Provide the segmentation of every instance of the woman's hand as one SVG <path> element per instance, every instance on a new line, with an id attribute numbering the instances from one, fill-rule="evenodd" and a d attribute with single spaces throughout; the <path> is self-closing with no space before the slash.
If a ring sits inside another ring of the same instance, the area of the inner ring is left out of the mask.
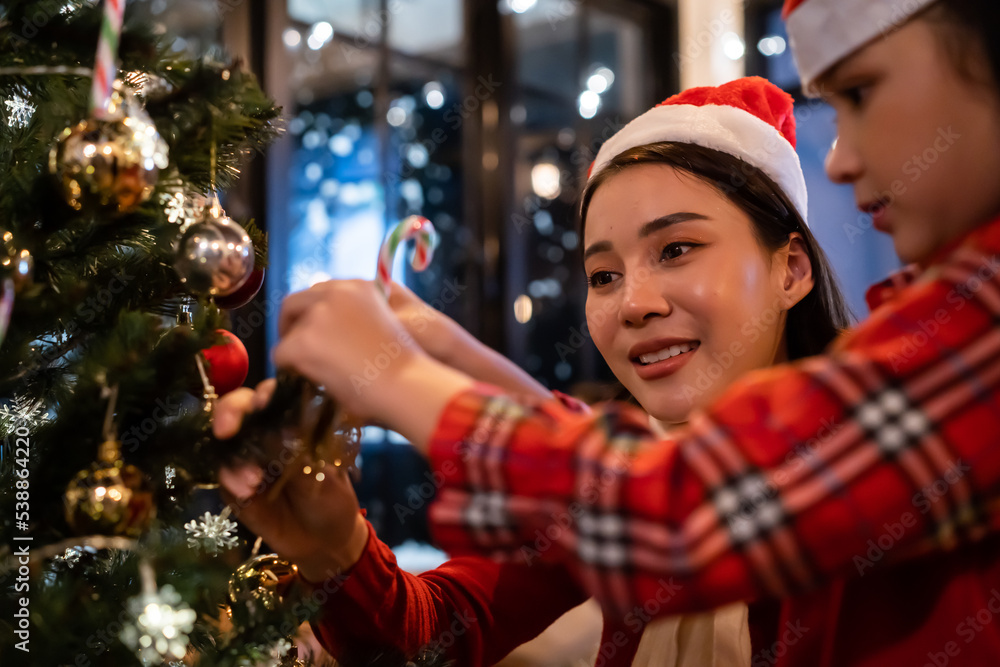
<path id="1" fill-rule="evenodd" d="M 402 434 L 424 452 L 442 411 L 454 395 L 474 385 L 471 378 L 428 357 L 395 316 L 372 281 L 326 281 L 289 296 L 283 304 L 279 322 L 280 341 L 273 352 L 276 366 L 294 371 L 310 379 L 336 398 L 345 409 L 358 419 L 378 422 Z"/>
<path id="2" fill-rule="evenodd" d="M 297 565 L 302 576 L 308 581 L 317 582 L 330 578 L 352 566 L 363 553 L 368 537 L 367 525 L 360 513 L 357 498 L 345 471 L 327 466 L 322 482 L 300 470 L 291 470 L 289 478 L 275 498 L 269 498 L 268 488 L 284 474 L 284 465 L 279 469 L 268 465 L 266 471 L 252 462 L 222 469 L 218 475 L 223 497 L 233 509 L 235 517 L 251 531 L 262 538 L 281 555 Z M 267 380 L 255 390 L 242 388 L 229 393 L 217 402 L 212 427 L 217 437 L 226 438 L 235 435 L 245 415 L 266 405 L 274 389 L 274 380 Z M 294 457 L 278 454 L 274 462 L 292 461 Z"/>

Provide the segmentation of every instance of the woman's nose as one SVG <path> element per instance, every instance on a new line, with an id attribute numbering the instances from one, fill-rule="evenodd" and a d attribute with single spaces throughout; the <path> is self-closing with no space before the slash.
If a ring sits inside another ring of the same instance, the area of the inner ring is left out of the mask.
<path id="1" fill-rule="evenodd" d="M 622 295 L 623 300 L 620 309 L 622 323 L 628 326 L 641 326 L 649 320 L 669 315 L 672 310 L 670 303 L 665 293 L 664 286 L 654 279 L 650 272 L 646 271 L 627 278 Z"/>

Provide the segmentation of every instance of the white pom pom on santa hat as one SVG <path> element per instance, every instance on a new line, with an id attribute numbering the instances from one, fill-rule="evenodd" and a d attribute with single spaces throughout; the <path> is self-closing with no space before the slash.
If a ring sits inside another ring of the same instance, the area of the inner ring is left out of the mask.
<path id="1" fill-rule="evenodd" d="M 782 15 L 785 20 L 790 43 L 805 93 L 811 96 L 820 95 L 814 84 L 817 78 L 844 58 L 877 37 L 885 36 L 902 25 L 912 16 L 936 0 L 785 0 Z"/>
<path id="2" fill-rule="evenodd" d="M 604 143 L 590 169 L 590 178 L 598 173 L 616 156 L 634 147 L 661 142 L 689 143 L 734 155 L 761 170 L 775 182 L 789 198 L 805 221 L 807 216 L 807 198 L 805 182 L 795 147 L 795 121 L 792 97 L 767 80 L 759 77 L 744 77 L 719 86 L 692 88 L 673 96 L 633 120 Z"/>

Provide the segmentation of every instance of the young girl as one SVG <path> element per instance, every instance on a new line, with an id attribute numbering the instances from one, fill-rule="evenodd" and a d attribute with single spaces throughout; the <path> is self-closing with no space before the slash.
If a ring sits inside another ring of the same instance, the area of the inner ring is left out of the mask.
<path id="1" fill-rule="evenodd" d="M 778 362 L 818 353 L 847 323 L 845 308 L 825 259 L 805 223 L 805 184 L 793 149 L 794 125 L 791 97 L 762 79 L 749 78 L 715 88 L 690 90 L 647 112 L 607 142 L 597 158 L 583 198 L 582 221 L 588 283 L 587 320 L 592 339 L 617 376 L 649 414 L 661 433 L 687 421 L 690 410 L 706 405 L 740 374 Z M 341 657 L 364 646 L 397 646 L 409 655 L 420 646 L 437 642 L 461 665 L 493 664 L 513 647 L 535 635 L 583 596 L 566 574 L 541 565 L 529 550 L 520 563 L 502 565 L 481 559 L 456 559 L 418 578 L 400 572 L 387 548 L 358 520 L 361 553 L 340 556 L 340 566 L 350 565 L 350 574 L 329 601 L 317 629 L 333 652 Z M 606 618 L 597 660 L 603 665 L 750 665 L 746 605 L 738 604 L 719 610 L 664 619 L 645 629 L 651 613 L 642 607 L 623 616 Z M 553 398 L 543 388 L 401 287 L 394 286 L 390 303 L 399 318 L 427 352 L 470 375 L 539 402 Z M 330 508 L 354 515 L 356 500 L 329 504 Z M 460 638 L 442 639 L 455 633 L 452 623 L 466 613 Z M 330 546 L 353 543 L 346 534 L 329 539 Z M 278 550 L 292 546 L 262 531 Z M 263 530 L 251 516 L 240 515 L 253 529 Z"/>
<path id="2" fill-rule="evenodd" d="M 839 138 L 828 163 L 831 177 L 853 185 L 860 209 L 872 212 L 876 229 L 891 234 L 901 257 L 917 265 L 870 292 L 871 318 L 835 342 L 827 354 L 754 373 L 736 383 L 684 429 L 656 439 L 644 426 L 644 416 L 614 404 L 587 417 L 551 406 L 521 406 L 409 346 L 370 388 L 356 395 L 348 381 L 401 327 L 368 283 L 346 281 L 291 296 L 285 305 L 276 362 L 315 378 L 356 413 L 396 428 L 429 457 L 442 482 L 435 534 L 448 550 L 515 555 L 564 515 L 571 516 L 542 558 L 566 564 L 607 610 L 627 610 L 656 599 L 656 613 L 669 614 L 763 596 L 784 597 L 782 630 L 766 661 L 800 665 L 987 665 L 1000 654 L 1000 542 L 993 529 L 1000 524 L 1000 277 L 1000 52 L 997 2 L 969 0 L 792 0 L 787 9 L 789 30 L 807 90 L 825 92 L 838 112 Z M 597 498 L 579 494 L 594 479 L 607 481 Z M 656 597 L 665 580 L 678 586 L 673 596 Z"/>

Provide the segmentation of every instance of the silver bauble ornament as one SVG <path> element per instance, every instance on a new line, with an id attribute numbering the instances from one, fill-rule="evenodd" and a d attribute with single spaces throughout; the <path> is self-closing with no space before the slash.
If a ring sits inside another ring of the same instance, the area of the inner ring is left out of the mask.
<path id="1" fill-rule="evenodd" d="M 226 215 L 219 206 L 214 205 L 207 209 L 203 218 L 186 229 L 180 239 L 174 265 L 182 283 L 193 293 L 200 296 L 222 296 L 232 294 L 245 283 L 254 269 L 254 251 L 252 243 L 245 230 Z"/>
<path id="2" fill-rule="evenodd" d="M 134 210 L 152 195 L 159 171 L 168 167 L 168 149 L 149 116 L 135 101 L 115 93 L 107 117 L 87 119 L 61 133 L 49 155 L 49 171 L 57 179 L 67 203 L 76 210 L 101 209 L 126 213 Z"/>

